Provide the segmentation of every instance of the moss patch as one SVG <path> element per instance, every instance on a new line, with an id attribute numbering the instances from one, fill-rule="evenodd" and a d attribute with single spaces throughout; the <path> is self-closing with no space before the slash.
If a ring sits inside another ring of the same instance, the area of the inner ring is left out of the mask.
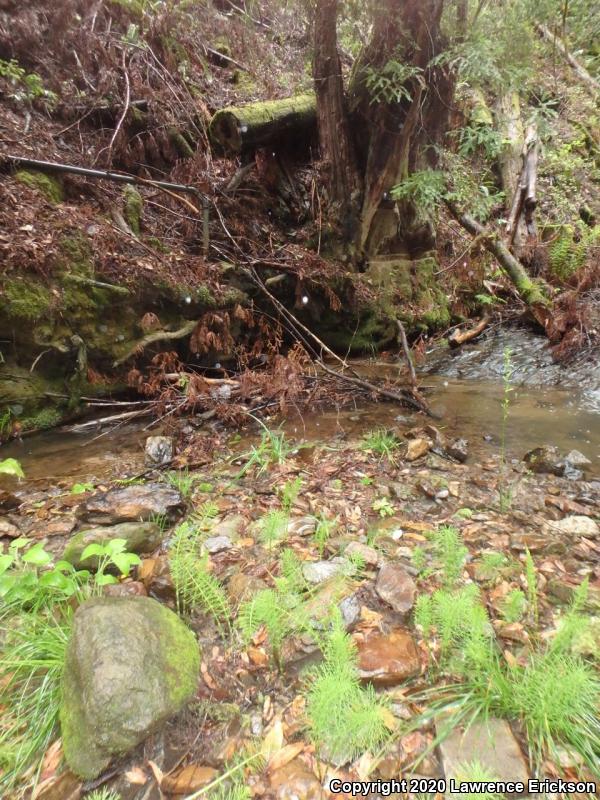
<path id="1" fill-rule="evenodd" d="M 123 194 L 124 198 L 124 217 L 132 231 L 137 235 L 140 234 L 143 211 L 143 199 L 140 193 L 131 185 L 127 185 L 124 190 Z"/>
<path id="2" fill-rule="evenodd" d="M 22 170 L 17 172 L 15 176 L 18 181 L 27 186 L 38 191 L 51 203 L 55 205 L 60 203 L 64 198 L 62 186 L 56 178 L 40 172 Z"/>
<path id="3" fill-rule="evenodd" d="M 48 313 L 53 303 L 53 296 L 48 288 L 34 279 L 15 279 L 6 279 L 2 285 L 2 292 L 6 301 L 5 309 L 7 317 L 15 319 L 36 320 Z"/>

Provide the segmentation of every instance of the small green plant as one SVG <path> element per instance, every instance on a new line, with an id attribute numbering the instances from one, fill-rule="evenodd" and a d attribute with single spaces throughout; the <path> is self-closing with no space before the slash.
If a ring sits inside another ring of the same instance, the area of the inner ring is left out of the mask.
<path id="1" fill-rule="evenodd" d="M 527 601 L 530 615 L 533 623 L 537 626 L 539 618 L 537 576 L 534 561 L 528 548 L 525 554 L 525 573 L 527 592 Z"/>
<path id="2" fill-rule="evenodd" d="M 106 788 L 96 789 L 89 793 L 86 793 L 85 800 L 122 800 L 121 795 L 117 792 L 113 790 Z"/>
<path id="3" fill-rule="evenodd" d="M 384 712 L 386 708 L 384 702 L 375 695 L 372 687 L 364 688 L 360 685 L 355 646 L 351 638 L 346 634 L 340 613 L 336 610 L 333 616 L 332 629 L 325 643 L 323 664 L 311 673 L 307 697 L 307 712 L 310 736 L 316 747 L 324 752 L 328 757 L 340 762 L 347 761 L 366 751 L 372 751 L 383 742 L 387 735 Z"/>
<path id="4" fill-rule="evenodd" d="M 506 458 L 507 452 L 506 448 L 507 434 L 511 405 L 511 396 L 514 390 L 512 383 L 512 378 L 514 374 L 514 367 L 512 361 L 512 352 L 509 347 L 505 347 L 503 353 L 503 364 L 502 381 L 503 391 L 501 405 L 502 410 L 501 429 L 500 462 L 499 497 L 500 508 L 503 514 L 509 510 L 512 504 L 513 492 L 513 488 L 508 486 L 506 478 Z"/>
<path id="5" fill-rule="evenodd" d="M 360 481 L 361 485 L 365 486 L 369 486 L 373 484 L 374 480 L 373 478 L 365 475 L 365 476 L 361 477 Z"/>
<path id="6" fill-rule="evenodd" d="M 189 498 L 193 491 L 196 478 L 193 474 L 191 476 L 187 468 L 180 471 L 173 471 L 166 474 L 166 480 L 173 488 L 177 489 L 184 498 Z"/>
<path id="7" fill-rule="evenodd" d="M 275 545 L 280 543 L 286 538 L 289 521 L 288 514 L 282 510 L 277 509 L 266 513 L 259 522 L 259 536 L 260 540 L 268 549 L 272 549 Z"/>
<path id="8" fill-rule="evenodd" d="M 399 184 L 393 187 L 390 193 L 393 200 L 412 202 L 424 216 L 434 216 L 447 193 L 445 174 L 441 171 L 430 169 L 413 172 Z"/>
<path id="9" fill-rule="evenodd" d="M 6 617 L 6 609 L 0 616 L 0 703 L 2 710 L 2 724 L 0 728 L 0 794 L 6 797 L 16 785 L 22 786 L 25 774 L 35 782 L 42 765 L 42 759 L 56 731 L 61 695 L 61 683 L 67 645 L 71 627 L 71 612 L 66 607 L 63 613 L 45 615 L 27 613 Z"/>
<path id="10" fill-rule="evenodd" d="M 484 580 L 493 580 L 497 578 L 501 570 L 507 566 L 508 560 L 504 554 L 496 552 L 486 552 L 482 554 L 479 564 L 479 576 Z"/>
<path id="11" fill-rule="evenodd" d="M 423 572 L 427 565 L 427 555 L 424 549 L 418 546 L 416 546 L 412 551 L 411 556 L 411 560 L 412 566 L 416 569 L 419 574 Z"/>
<path id="12" fill-rule="evenodd" d="M 300 493 L 302 486 L 302 478 L 298 476 L 293 480 L 288 481 L 283 487 L 280 494 L 282 507 L 285 512 L 289 514 Z"/>
<path id="13" fill-rule="evenodd" d="M 401 60 L 389 59 L 384 66 L 378 69 L 368 66 L 363 68 L 365 84 L 371 96 L 371 103 L 399 103 L 403 100 L 411 100 L 410 86 L 409 81 L 416 79 L 422 82 L 422 69 L 408 64 Z"/>
<path id="14" fill-rule="evenodd" d="M 510 623 L 517 622 L 521 620 L 525 612 L 527 605 L 527 600 L 524 593 L 518 589 L 514 589 L 507 594 L 501 607 L 501 613 L 505 620 Z"/>
<path id="15" fill-rule="evenodd" d="M 454 782 L 460 789 L 462 784 L 467 785 L 475 783 L 493 783 L 498 781 L 498 777 L 477 760 L 457 765 L 455 769 Z M 456 796 L 462 800 L 501 800 L 503 794 L 487 791 L 476 793 L 465 791 L 459 791 Z"/>
<path id="16" fill-rule="evenodd" d="M 197 529 L 185 521 L 174 530 L 169 551 L 169 564 L 176 592 L 178 606 L 180 613 L 186 613 L 194 609 L 199 608 L 213 619 L 222 634 L 231 632 L 231 621 L 232 612 L 226 592 L 217 578 L 210 572 L 208 555 L 200 556 L 199 551 L 200 542 Z"/>
<path id="17" fill-rule="evenodd" d="M 394 508 L 390 501 L 387 497 L 381 497 L 374 500 L 372 506 L 372 510 L 378 513 L 381 518 L 392 517 L 395 512 Z"/>
<path id="18" fill-rule="evenodd" d="M 122 577 L 127 577 L 133 566 L 139 565 L 141 561 L 138 555 L 126 551 L 127 540 L 118 538 L 102 543 L 92 543 L 85 548 L 81 555 L 81 562 L 91 558 L 97 559 L 97 566 L 94 580 L 97 586 L 102 586 L 119 582 L 115 576 L 107 572 L 108 567 L 116 567 Z"/>
<path id="19" fill-rule="evenodd" d="M 71 488 L 71 494 L 82 494 L 94 490 L 94 484 L 87 482 L 85 483 L 75 483 Z"/>
<path id="20" fill-rule="evenodd" d="M 465 508 L 458 509 L 458 511 L 454 514 L 461 519 L 471 519 L 474 513 L 473 510 L 467 507 L 463 507 Z"/>
<path id="21" fill-rule="evenodd" d="M 25 478 L 25 474 L 18 460 L 12 458 L 8 458 L 0 461 L 0 474 L 4 474 L 16 477 L 20 479 Z"/>
<path id="22" fill-rule="evenodd" d="M 434 532 L 432 537 L 436 559 L 442 569 L 442 577 L 444 586 L 449 587 L 454 586 L 462 574 L 463 568 L 468 554 L 468 550 L 464 545 L 459 530 L 452 526 L 441 526 L 438 530 Z"/>
<path id="23" fill-rule="evenodd" d="M 30 541 L 23 537 L 11 541 L 7 553 L 0 555 L 0 599 L 6 608 L 17 609 L 39 610 L 65 600 L 81 591 L 91 574 L 86 571 L 77 571 L 69 562 L 61 561 L 52 566 L 52 556 L 44 549 L 42 541 L 28 547 Z"/>
<path id="24" fill-rule="evenodd" d="M 253 417 L 263 428 L 260 445 L 251 447 L 248 453 L 236 457 L 236 461 L 241 458 L 247 461 L 235 477 L 238 479 L 246 475 L 252 468 L 256 468 L 257 475 L 261 475 L 273 465 L 281 465 L 289 458 L 295 448 L 286 438 L 284 433 L 272 431 L 258 418 Z"/>
<path id="25" fill-rule="evenodd" d="M 482 124 L 475 124 L 463 127 L 459 132 L 459 143 L 458 152 L 463 158 L 468 158 L 480 151 L 487 159 L 493 162 L 502 151 L 504 144 L 501 134 L 496 129 L 491 126 Z"/>
<path id="26" fill-rule="evenodd" d="M 382 459 L 385 458 L 390 462 L 394 462 L 396 452 L 400 446 L 398 438 L 391 432 L 385 429 L 381 428 L 370 432 L 363 437 L 361 444 L 361 449 L 379 455 Z"/>
<path id="27" fill-rule="evenodd" d="M 600 252 L 600 225 L 589 229 L 585 224 L 580 224 L 576 232 L 572 227 L 566 227 L 549 249 L 549 257 L 551 270 L 555 276 L 562 280 L 567 280 L 592 258 L 594 251 Z"/>
<path id="28" fill-rule="evenodd" d="M 314 535 L 314 540 L 318 550 L 320 557 L 322 557 L 328 542 L 331 536 L 337 527 L 338 523 L 338 518 L 331 519 L 321 516 L 318 519 Z"/>
<path id="29" fill-rule="evenodd" d="M 29 73 L 19 65 L 15 59 L 8 60 L 0 59 L 0 76 L 6 79 L 12 84 L 15 89 L 12 97 L 18 101 L 26 100 L 31 101 L 38 98 L 43 98 L 49 103 L 54 104 L 58 98 L 55 93 L 45 89 L 41 77 L 36 73 Z"/>
<path id="30" fill-rule="evenodd" d="M 214 519 L 219 515 L 219 507 L 214 501 L 208 500 L 203 503 L 195 509 L 190 518 L 194 526 L 202 530 L 206 530 L 210 528 Z"/>

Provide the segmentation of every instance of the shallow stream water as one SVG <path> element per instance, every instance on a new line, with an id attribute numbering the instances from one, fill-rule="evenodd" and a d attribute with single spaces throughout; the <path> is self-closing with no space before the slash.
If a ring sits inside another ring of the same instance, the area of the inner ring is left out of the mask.
<path id="1" fill-rule="evenodd" d="M 443 416 L 437 424 L 448 435 L 468 439 L 471 453 L 482 457 L 497 451 L 500 446 L 503 361 L 505 347 L 510 346 L 513 371 L 509 416 L 506 432 L 506 445 L 509 456 L 520 459 L 530 449 L 546 444 L 555 445 L 564 453 L 576 448 L 593 462 L 587 474 L 600 475 L 600 360 L 573 368 L 557 366 L 551 359 L 546 340 L 525 330 L 501 329 L 455 352 L 439 347 L 427 355 L 420 379 L 432 408 Z M 112 431 L 98 430 L 84 434 L 69 433 L 59 429 L 11 443 L 0 450 L 3 459 L 10 456 L 19 459 L 29 480 L 68 481 L 98 480 L 143 470 L 144 441 L 148 434 L 146 422 L 119 426 Z M 298 440 L 314 442 L 335 437 L 358 437 L 374 427 L 396 427 L 401 431 L 422 423 L 423 417 L 391 403 L 362 403 L 350 408 L 288 416 L 284 426 L 286 433 Z M 366 377 L 395 377 L 399 365 L 375 360 L 361 360 L 353 364 Z"/>

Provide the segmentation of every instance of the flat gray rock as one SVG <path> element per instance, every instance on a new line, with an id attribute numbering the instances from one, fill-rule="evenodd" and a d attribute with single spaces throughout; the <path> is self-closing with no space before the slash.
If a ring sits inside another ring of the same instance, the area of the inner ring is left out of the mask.
<path id="1" fill-rule="evenodd" d="M 317 585 L 333 578 L 338 575 L 351 574 L 352 570 L 352 565 L 345 558 L 337 557 L 329 561 L 308 562 L 303 564 L 303 574 L 306 580 L 313 585 Z"/>
<path id="2" fill-rule="evenodd" d="M 77 512 L 78 517 L 84 521 L 99 525 L 109 525 L 123 522 L 148 521 L 155 517 L 164 517 L 169 521 L 175 521 L 185 511 L 185 503 L 180 491 L 165 483 L 148 483 L 146 484 L 136 484 L 96 493 L 82 503 Z"/>
<path id="3" fill-rule="evenodd" d="M 522 781 L 527 787 L 527 782 L 530 777 L 525 759 L 515 738 L 507 722 L 496 718 L 490 718 L 484 721 L 473 723 L 467 731 L 455 730 L 446 737 L 439 747 L 445 774 L 447 780 L 460 778 L 465 765 L 477 760 L 492 778 L 501 781 Z M 447 793 L 447 797 L 456 796 Z"/>
<path id="4" fill-rule="evenodd" d="M 218 536 L 212 536 L 206 539 L 203 543 L 203 547 L 211 554 L 215 554 L 232 548 L 232 540 L 227 535 L 220 535 Z"/>

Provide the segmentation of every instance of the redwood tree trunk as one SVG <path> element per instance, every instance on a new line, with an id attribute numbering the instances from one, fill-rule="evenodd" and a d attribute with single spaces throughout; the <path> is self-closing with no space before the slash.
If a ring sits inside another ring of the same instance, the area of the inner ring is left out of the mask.
<path id="1" fill-rule="evenodd" d="M 338 0 L 319 0 L 316 9 L 315 22 L 313 71 L 317 101 L 317 113 L 321 153 L 324 169 L 324 175 L 329 197 L 329 215 L 339 224 L 344 239 L 350 239 L 356 224 L 361 191 L 361 182 L 357 167 L 354 145 L 350 133 L 341 66 L 337 46 L 337 28 Z"/>

